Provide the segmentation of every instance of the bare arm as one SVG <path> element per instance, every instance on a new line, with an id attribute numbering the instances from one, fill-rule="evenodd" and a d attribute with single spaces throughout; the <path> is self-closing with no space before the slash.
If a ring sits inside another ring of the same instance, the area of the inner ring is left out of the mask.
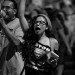
<path id="1" fill-rule="evenodd" d="M 19 15 L 18 13 L 20 21 L 22 29 L 24 33 L 29 29 L 29 26 L 27 21 L 24 15 L 25 13 L 25 6 L 26 0 L 20 0 L 19 9 Z"/>
<path id="2" fill-rule="evenodd" d="M 15 45 L 19 45 L 20 44 L 20 40 L 11 32 L 5 23 L 3 18 L 1 19 L 0 20 L 0 24 L 2 25 L 0 25 L 3 31 L 7 37 L 9 41 L 15 44 Z"/>
<path id="3" fill-rule="evenodd" d="M 58 60 L 59 59 L 59 55 L 54 52 L 57 51 L 58 51 L 59 47 L 58 41 L 54 38 L 50 38 L 51 46 L 51 57 L 53 57 Z"/>

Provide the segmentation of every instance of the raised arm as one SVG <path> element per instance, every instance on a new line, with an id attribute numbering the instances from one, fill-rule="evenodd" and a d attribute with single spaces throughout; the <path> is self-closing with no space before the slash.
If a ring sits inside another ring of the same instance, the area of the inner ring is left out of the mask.
<path id="1" fill-rule="evenodd" d="M 20 12 L 18 14 L 20 21 L 22 29 L 24 33 L 29 29 L 29 26 L 27 21 L 24 15 L 25 13 L 25 6 L 26 0 L 20 0 L 18 12 Z"/>

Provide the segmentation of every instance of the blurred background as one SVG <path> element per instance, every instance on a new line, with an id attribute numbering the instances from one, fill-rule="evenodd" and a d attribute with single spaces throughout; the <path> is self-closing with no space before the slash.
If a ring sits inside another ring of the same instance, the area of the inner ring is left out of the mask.
<path id="1" fill-rule="evenodd" d="M 75 0 L 26 0 L 26 10 L 25 15 L 28 16 L 32 11 L 32 10 L 36 9 L 38 12 L 42 12 L 46 14 L 47 12 L 49 15 L 48 11 L 52 9 L 62 10 L 63 11 L 65 15 L 64 24 L 68 31 L 68 34 L 66 36 L 69 43 L 71 47 L 73 54 L 74 55 L 70 56 L 66 55 L 65 60 L 65 64 L 63 65 L 65 65 L 63 73 L 63 75 L 75 75 L 75 56 L 74 58 L 75 54 Z M 0 8 L 1 10 L 1 5 L 4 0 L 0 0 Z M 19 1 L 21 0 L 15 0 L 17 3 L 17 7 L 19 5 Z M 32 17 L 34 16 L 33 14 Z M 44 9 L 46 10 L 43 10 Z"/>

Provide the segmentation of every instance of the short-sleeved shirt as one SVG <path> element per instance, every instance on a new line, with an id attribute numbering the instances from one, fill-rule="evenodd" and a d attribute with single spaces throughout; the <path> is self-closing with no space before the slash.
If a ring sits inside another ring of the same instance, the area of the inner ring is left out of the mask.
<path id="1" fill-rule="evenodd" d="M 0 51 L 1 51 L 0 62 L 1 60 L 0 64 L 0 68 L 3 73 L 3 74 L 8 75 L 6 74 L 10 75 L 12 74 L 13 75 L 19 75 L 22 70 L 22 69 L 24 65 L 24 61 L 23 63 L 22 57 L 19 51 L 17 51 L 13 43 L 10 42 L 7 38 L 3 32 L 2 32 L 0 37 L 2 38 L 1 41 L 2 41 L 1 46 L 2 47 Z M 23 35 L 24 35 L 20 25 L 19 19 L 17 17 L 16 19 L 7 24 L 8 29 L 9 27 L 10 32 L 14 33 L 14 34 L 21 42 L 25 41 L 22 39 Z"/>
<path id="2" fill-rule="evenodd" d="M 45 41 L 43 40 L 45 42 L 37 42 L 33 45 L 29 44 L 28 47 L 30 49 L 24 50 L 26 54 L 26 65 L 24 65 L 32 68 L 36 70 L 45 71 L 51 70 L 50 69 L 51 66 L 45 63 L 46 62 L 52 58 L 50 57 L 57 59 L 58 57 L 51 53 L 55 51 L 53 50 L 58 50 L 59 46 L 58 48 L 58 41 L 56 39 L 52 38 L 48 39 L 50 40 L 46 39 Z M 47 42 L 46 43 L 46 41 L 47 41 Z M 31 43 L 32 43 L 32 42 L 31 41 Z M 45 44 L 44 45 L 44 43 L 45 43 Z M 34 47 L 34 48 L 33 49 L 33 47 Z"/>

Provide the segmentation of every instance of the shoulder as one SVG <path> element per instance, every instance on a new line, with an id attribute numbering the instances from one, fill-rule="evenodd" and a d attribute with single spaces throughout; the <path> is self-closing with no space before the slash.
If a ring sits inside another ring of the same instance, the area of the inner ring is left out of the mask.
<path id="1" fill-rule="evenodd" d="M 19 18 L 16 18 L 14 21 L 16 27 L 20 27 L 20 23 Z"/>
<path id="2" fill-rule="evenodd" d="M 16 18 L 13 23 L 14 25 L 13 24 L 14 30 L 14 31 L 22 29 L 21 28 L 19 18 Z"/>
<path id="3" fill-rule="evenodd" d="M 50 41 L 53 43 L 58 43 L 58 41 L 54 38 L 50 38 Z"/>
<path id="4" fill-rule="evenodd" d="M 11 29 L 15 29 L 19 27 L 20 27 L 20 22 L 18 18 L 15 19 L 7 24 L 8 28 Z"/>
<path id="5" fill-rule="evenodd" d="M 51 49 L 54 50 L 58 50 L 59 46 L 59 45 L 58 41 L 54 38 L 50 38 Z"/>

